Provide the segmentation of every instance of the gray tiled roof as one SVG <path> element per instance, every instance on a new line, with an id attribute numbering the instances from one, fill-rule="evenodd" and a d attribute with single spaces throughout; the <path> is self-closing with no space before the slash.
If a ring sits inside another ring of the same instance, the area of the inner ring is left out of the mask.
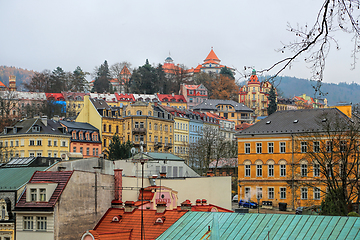
<path id="1" fill-rule="evenodd" d="M 99 130 L 90 124 L 88 123 L 79 122 L 65 121 L 61 121 L 59 122 L 63 124 L 67 127 L 73 129 L 78 129 L 94 131 L 98 131 Z"/>
<path id="2" fill-rule="evenodd" d="M 304 109 L 300 110 L 278 111 L 269 116 L 263 120 L 258 122 L 257 123 L 238 133 L 237 136 L 252 134 L 286 134 L 306 132 L 311 132 L 322 131 L 322 125 L 321 123 L 323 119 L 328 119 L 336 117 L 340 117 L 342 119 L 347 121 L 350 120 L 349 118 L 336 108 L 328 108 L 324 109 Z"/>
<path id="3" fill-rule="evenodd" d="M 98 109 L 104 109 L 111 110 L 110 106 L 106 103 L 106 101 L 102 99 L 98 99 L 90 98 L 90 100 L 97 110 Z"/>
<path id="4" fill-rule="evenodd" d="M 6 127 L 5 130 L 8 133 L 1 132 L 0 136 L 10 135 L 25 134 L 46 134 L 67 135 L 67 134 L 62 132 L 63 127 L 61 126 L 59 122 L 53 120 L 47 119 L 35 118 L 31 118 L 33 119 L 27 119 L 18 121 L 15 125 Z M 36 126 L 40 126 L 40 131 L 38 132 L 33 132 L 31 127 Z M 13 131 L 14 128 L 16 128 L 16 132 Z M 44 123 L 46 120 L 46 126 Z"/>
<path id="5" fill-rule="evenodd" d="M 193 110 L 211 110 L 215 111 L 217 110 L 216 106 L 220 104 L 225 105 L 223 104 L 231 105 L 237 112 L 241 111 L 242 112 L 253 112 L 253 110 L 246 106 L 242 103 L 240 103 L 230 100 L 209 99 L 208 99 L 203 102 L 193 107 Z"/>

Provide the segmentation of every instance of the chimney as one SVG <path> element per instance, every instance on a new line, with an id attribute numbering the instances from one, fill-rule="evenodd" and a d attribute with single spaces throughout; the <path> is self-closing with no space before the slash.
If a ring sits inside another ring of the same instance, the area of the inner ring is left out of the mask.
<path id="1" fill-rule="evenodd" d="M 187 210 L 191 211 L 191 201 L 189 200 L 185 200 L 185 201 L 181 203 L 181 210 Z"/>
<path id="2" fill-rule="evenodd" d="M 207 205 L 207 200 L 206 199 L 202 199 L 202 205 Z"/>
<path id="3" fill-rule="evenodd" d="M 134 201 L 126 201 L 125 204 L 124 211 L 125 213 L 129 213 L 133 212 L 136 208 L 135 203 L 134 205 Z"/>
<path id="4" fill-rule="evenodd" d="M 150 181 L 151 186 L 156 186 L 156 183 L 157 175 L 151 175 L 153 176 L 149 179 Z"/>
<path id="5" fill-rule="evenodd" d="M 166 202 L 158 202 L 157 204 L 156 213 L 164 213 L 166 209 Z"/>
<path id="6" fill-rule="evenodd" d="M 114 169 L 115 188 L 115 199 L 118 200 L 122 201 L 122 175 L 123 169 Z"/>
<path id="7" fill-rule="evenodd" d="M 200 206 L 202 202 L 200 199 L 197 199 L 196 202 L 196 206 Z"/>
<path id="8" fill-rule="evenodd" d="M 47 116 L 42 116 L 41 119 L 42 123 L 46 126 L 47 126 Z"/>

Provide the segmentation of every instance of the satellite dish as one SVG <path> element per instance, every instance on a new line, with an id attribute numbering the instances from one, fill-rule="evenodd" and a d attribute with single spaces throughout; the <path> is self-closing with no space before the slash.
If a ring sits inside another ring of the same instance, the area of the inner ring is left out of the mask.
<path id="1" fill-rule="evenodd" d="M 134 154 L 136 153 L 136 149 L 134 148 L 135 147 L 131 148 L 131 153 Z"/>

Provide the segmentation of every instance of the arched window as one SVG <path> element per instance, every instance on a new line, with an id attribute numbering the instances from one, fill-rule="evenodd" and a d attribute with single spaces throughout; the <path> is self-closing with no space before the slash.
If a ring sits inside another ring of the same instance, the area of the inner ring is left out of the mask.
<path id="1" fill-rule="evenodd" d="M 260 160 L 258 160 L 255 162 L 256 166 L 256 177 L 262 177 L 262 168 L 263 162 Z"/>
<path id="2" fill-rule="evenodd" d="M 138 110 L 137 113 L 137 115 L 142 115 L 142 111 Z"/>
<path id="3" fill-rule="evenodd" d="M 274 166 L 275 162 L 273 160 L 269 160 L 267 161 L 268 171 L 268 177 L 274 177 Z"/>
<path id="4" fill-rule="evenodd" d="M 244 164 L 244 168 L 245 168 L 244 173 L 245 175 L 243 176 L 247 177 L 251 177 L 251 161 L 249 160 L 245 160 L 243 164 Z"/>

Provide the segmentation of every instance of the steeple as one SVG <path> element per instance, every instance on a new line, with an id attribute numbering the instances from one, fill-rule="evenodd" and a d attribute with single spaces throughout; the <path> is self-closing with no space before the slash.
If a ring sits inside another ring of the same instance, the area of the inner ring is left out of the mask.
<path id="1" fill-rule="evenodd" d="M 220 63 L 220 60 L 217 56 L 213 50 L 213 47 L 211 47 L 211 51 L 210 52 L 204 61 L 205 62 L 211 60 L 215 61 L 216 62 Z"/>

